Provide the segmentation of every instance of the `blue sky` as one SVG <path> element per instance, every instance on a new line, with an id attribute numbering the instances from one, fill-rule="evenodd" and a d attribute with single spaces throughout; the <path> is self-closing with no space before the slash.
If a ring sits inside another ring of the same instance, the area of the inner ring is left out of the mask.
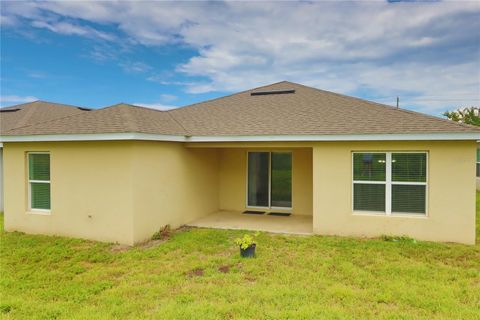
<path id="1" fill-rule="evenodd" d="M 401 107 L 438 115 L 447 109 L 480 104 L 480 1 L 432 2 L 425 3 L 376 1 L 362 2 L 263 2 L 259 3 L 237 2 L 110 2 L 65 1 L 61 2 L 1 2 L 1 107 L 38 99 L 96 108 L 124 102 L 162 109 L 177 107 L 274 82 L 288 80 L 324 89 L 390 104 L 400 95 Z"/>

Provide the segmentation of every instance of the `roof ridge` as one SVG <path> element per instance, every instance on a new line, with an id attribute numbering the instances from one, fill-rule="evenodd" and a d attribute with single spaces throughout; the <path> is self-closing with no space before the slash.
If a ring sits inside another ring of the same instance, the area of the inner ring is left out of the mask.
<path id="1" fill-rule="evenodd" d="M 128 132 L 138 132 L 139 130 L 136 119 L 132 113 L 129 111 L 131 111 L 128 104 L 123 103 L 116 106 L 119 107 L 124 106 L 128 107 L 126 108 L 119 109 L 119 113 L 121 118 L 124 125 L 128 130 Z"/>
<path id="2" fill-rule="evenodd" d="M 3 109 L 15 107 L 19 107 L 31 104 L 38 103 L 38 102 L 43 103 L 55 105 L 68 107 L 75 108 L 88 108 L 86 107 L 68 104 L 61 103 L 43 100 L 39 100 L 41 99 L 18 104 L 11 105 L 6 107 L 1 107 L 0 109 Z"/>
<path id="3" fill-rule="evenodd" d="M 128 103 L 120 103 L 127 106 L 141 109 L 145 109 L 151 111 L 163 112 L 167 112 L 169 110 L 163 110 L 157 109 L 141 106 Z"/>
<path id="4" fill-rule="evenodd" d="M 125 103 L 121 102 L 119 103 L 115 103 L 115 104 L 103 107 L 104 108 L 96 109 L 97 110 L 103 110 L 111 108 L 118 107 L 124 105 L 128 105 Z"/>
<path id="5" fill-rule="evenodd" d="M 159 112 L 167 115 L 172 120 L 184 131 L 184 135 L 189 135 L 188 131 L 179 120 L 178 120 L 171 114 L 167 112 L 171 110 L 161 110 L 140 106 L 135 105 L 127 103 L 120 102 L 120 103 L 99 109 L 100 110 L 104 110 L 109 108 L 113 108 L 125 106 L 129 108 L 125 108 L 127 116 L 127 119 L 122 112 L 120 113 L 123 120 L 125 120 L 127 125 L 129 126 L 130 132 L 141 132 L 141 129 L 138 127 L 136 119 L 131 112 L 130 108 L 137 108 L 143 110 L 155 112 Z"/>
<path id="6" fill-rule="evenodd" d="M 182 121 L 177 120 L 171 113 L 166 112 L 167 115 L 176 123 L 185 131 L 185 136 L 191 136 L 190 132 L 185 128 L 181 122 Z"/>
<path id="7" fill-rule="evenodd" d="M 444 119 L 439 117 L 416 111 L 400 108 L 395 107 L 390 105 L 380 103 L 373 101 L 360 98 L 354 96 L 350 96 L 326 90 L 308 86 L 301 84 L 290 82 L 290 83 L 301 86 L 305 88 L 316 90 L 321 92 L 325 92 L 331 94 L 341 97 L 343 99 L 353 99 L 361 101 L 362 103 L 366 103 L 375 104 L 382 107 L 397 111 L 404 112 L 411 114 L 419 115 L 431 118 L 432 119 L 452 124 L 471 129 L 480 129 L 478 126 L 470 125 L 462 123 L 452 121 L 448 119 Z"/>
<path id="8" fill-rule="evenodd" d="M 169 111 L 177 109 L 182 107 L 174 108 L 176 109 L 164 110 L 157 109 L 141 106 L 128 103 L 121 102 L 113 105 L 107 106 L 97 110 L 100 110 L 117 107 L 122 106 L 126 106 L 140 109 L 144 109 L 150 111 L 166 113 Z"/>
<path id="9" fill-rule="evenodd" d="M 34 102 L 41 102 L 51 104 L 63 106 L 75 108 L 82 108 L 91 109 L 91 108 L 83 106 L 78 105 L 74 105 L 61 103 L 54 102 L 43 100 L 37 100 Z"/>
<path id="10" fill-rule="evenodd" d="M 34 126 L 47 123 L 52 122 L 59 120 L 63 120 L 64 119 L 73 117 L 82 116 L 88 113 L 97 112 L 95 111 L 104 110 L 102 109 L 93 109 L 90 111 L 83 111 L 87 113 L 79 113 L 57 118 L 51 119 L 44 121 L 36 122 L 29 125 L 25 125 L 12 128 L 7 131 L 8 132 L 13 131 L 19 129 L 30 127 L 34 127 Z"/>
<path id="11" fill-rule="evenodd" d="M 245 90 L 227 95 L 199 102 L 169 110 L 164 111 L 166 112 L 170 112 L 182 109 L 191 107 L 196 106 L 200 104 L 207 103 L 214 101 L 219 100 L 230 97 L 236 95 L 245 93 L 262 88 L 286 82 L 288 83 L 288 81 L 284 80 L 282 81 L 281 81 L 253 88 Z"/>
<path id="12" fill-rule="evenodd" d="M 20 126 L 25 125 L 32 116 L 34 114 L 35 110 L 31 108 L 29 108 L 24 111 L 26 112 L 25 114 L 19 121 L 18 125 Z"/>
<path id="13" fill-rule="evenodd" d="M 44 102 L 40 100 L 36 100 L 34 101 L 33 101 L 17 104 L 12 105 L 4 107 L 1 107 L 0 109 L 6 109 L 16 107 L 18 107 L 34 103 L 39 102 Z"/>

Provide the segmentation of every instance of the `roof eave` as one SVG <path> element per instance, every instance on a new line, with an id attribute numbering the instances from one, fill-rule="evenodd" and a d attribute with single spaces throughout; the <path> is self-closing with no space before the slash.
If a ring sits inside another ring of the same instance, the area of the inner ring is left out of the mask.
<path id="1" fill-rule="evenodd" d="M 313 142 L 318 141 L 411 141 L 468 140 L 480 141 L 480 133 L 472 132 L 419 133 L 383 134 L 369 134 L 305 135 L 228 135 L 206 136 L 199 136 L 169 135 L 128 132 L 126 133 L 109 133 L 87 134 L 59 134 L 37 135 L 8 135 L 0 136 L 0 143 L 17 142 L 43 142 L 66 141 L 107 141 L 130 140 L 164 141 L 177 142 L 252 142 L 293 141 L 297 142 L 304 141 L 309 141 Z"/>

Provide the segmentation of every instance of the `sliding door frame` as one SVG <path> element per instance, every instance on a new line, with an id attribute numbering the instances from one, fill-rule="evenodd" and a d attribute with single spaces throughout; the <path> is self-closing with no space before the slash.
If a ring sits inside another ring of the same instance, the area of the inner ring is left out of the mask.
<path id="1" fill-rule="evenodd" d="M 246 158 L 246 172 L 245 201 L 246 201 L 245 205 L 247 209 L 263 209 L 291 211 L 293 207 L 293 152 L 290 150 L 253 150 L 247 151 Z M 291 153 L 291 173 L 292 171 L 291 177 L 292 181 L 291 186 L 291 191 L 290 189 L 292 200 L 291 198 L 291 203 L 292 203 L 290 207 L 283 207 L 271 206 L 271 202 L 272 172 L 271 167 L 272 169 L 272 153 Z M 268 171 L 268 206 L 250 206 L 249 203 L 249 153 L 259 153 L 264 152 L 269 154 Z"/>

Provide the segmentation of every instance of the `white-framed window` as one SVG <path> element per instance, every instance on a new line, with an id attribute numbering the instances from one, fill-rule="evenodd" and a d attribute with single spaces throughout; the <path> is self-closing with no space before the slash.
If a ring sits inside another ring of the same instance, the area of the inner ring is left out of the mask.
<path id="1" fill-rule="evenodd" d="M 428 156 L 427 152 L 352 152 L 353 190 L 353 212 L 358 213 L 364 212 L 391 215 L 413 214 L 416 215 L 426 215 L 427 191 L 427 168 Z"/>
<path id="2" fill-rule="evenodd" d="M 51 207 L 50 183 L 50 154 L 47 152 L 27 152 L 28 172 L 28 200 L 29 210 L 34 211 L 38 211 L 49 212 Z"/>

